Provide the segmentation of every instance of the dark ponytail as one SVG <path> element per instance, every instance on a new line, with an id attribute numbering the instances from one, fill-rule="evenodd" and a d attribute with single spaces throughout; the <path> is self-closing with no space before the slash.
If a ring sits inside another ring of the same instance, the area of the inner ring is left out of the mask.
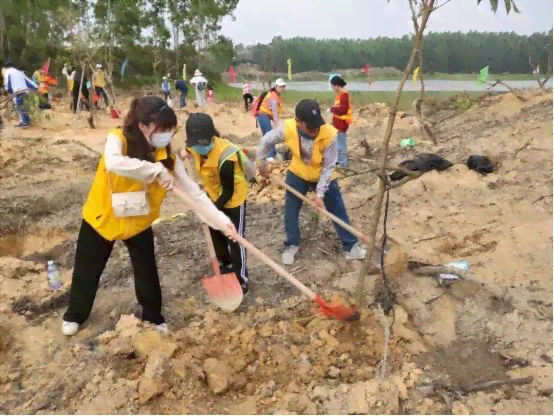
<path id="1" fill-rule="evenodd" d="M 127 156 L 138 159 L 155 163 L 154 149 L 150 144 L 142 132 L 139 127 L 139 123 L 146 125 L 153 123 L 156 125 L 155 131 L 167 131 L 173 129 L 177 126 L 177 118 L 175 113 L 168 105 L 165 101 L 158 97 L 152 96 L 146 96 L 141 98 L 136 98 L 131 102 L 130 109 L 124 120 L 123 129 L 123 133 L 127 141 Z M 168 144 L 167 149 L 168 158 L 164 160 L 160 161 L 167 169 L 174 170 L 175 159 L 171 151 L 171 146 Z"/>

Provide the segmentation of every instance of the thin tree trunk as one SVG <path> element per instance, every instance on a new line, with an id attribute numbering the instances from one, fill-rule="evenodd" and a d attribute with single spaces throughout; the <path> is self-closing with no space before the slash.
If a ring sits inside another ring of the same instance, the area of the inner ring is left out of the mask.
<path id="1" fill-rule="evenodd" d="M 20 55 L 19 59 L 23 62 L 29 43 L 30 30 L 31 22 L 31 1 L 27 0 L 27 8 L 28 8 L 25 37 L 25 41 L 24 46 L 20 54 Z"/>
<path id="2" fill-rule="evenodd" d="M 380 174 L 381 178 L 386 178 L 388 157 L 388 149 L 402 92 L 404 86 L 411 72 L 416 56 L 418 50 L 422 41 L 423 33 L 426 27 L 429 17 L 433 10 L 435 0 L 423 1 L 421 8 L 421 12 L 422 16 L 418 31 L 416 32 L 413 49 L 409 60 L 397 89 L 394 105 L 390 108 L 387 126 L 381 148 L 380 167 Z M 370 226 L 370 243 L 364 260 L 364 264 L 359 273 L 356 291 L 356 298 L 358 307 L 363 309 L 366 305 L 365 284 L 366 271 L 371 269 L 372 258 L 375 251 L 375 247 L 378 227 L 381 214 L 381 210 L 385 195 L 387 185 L 383 180 L 379 180 L 379 195 L 377 196 L 373 215 Z"/>

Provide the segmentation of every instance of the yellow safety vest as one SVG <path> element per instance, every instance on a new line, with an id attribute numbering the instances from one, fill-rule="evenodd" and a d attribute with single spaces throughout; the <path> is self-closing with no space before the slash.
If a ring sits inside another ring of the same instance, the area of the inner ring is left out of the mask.
<path id="1" fill-rule="evenodd" d="M 349 99 L 349 108 L 346 115 L 340 115 L 332 114 L 334 115 L 332 116 L 345 121 L 349 124 L 351 124 L 353 120 L 352 104 L 351 97 L 349 94 L 347 94 Z M 340 104 L 340 97 L 343 93 L 336 95 L 334 103 L 334 107 L 338 107 Z"/>
<path id="2" fill-rule="evenodd" d="M 197 173 L 205 191 L 213 202 L 216 202 L 221 194 L 222 190 L 220 179 L 220 169 L 222 164 L 227 160 L 234 162 L 234 193 L 230 200 L 225 204 L 224 208 L 235 208 L 243 204 L 247 198 L 248 186 L 248 182 L 242 169 L 237 152 L 221 160 L 221 156 L 228 147 L 233 145 L 230 141 L 218 137 L 214 137 L 213 142 L 213 147 L 202 164 L 202 156 L 191 148 L 188 149 L 194 159 L 195 169 Z"/>
<path id="3" fill-rule="evenodd" d="M 93 84 L 95 87 L 99 87 L 103 88 L 106 86 L 106 82 L 104 73 L 101 71 L 96 71 L 93 76 Z"/>
<path id="4" fill-rule="evenodd" d="M 278 109 L 279 115 L 281 115 L 283 106 L 283 102 L 281 96 L 277 92 L 271 91 L 264 97 L 257 113 L 268 115 L 273 120 L 273 113 L 270 106 L 270 101 L 274 99 L 277 100 L 278 105 Z"/>
<path id="5" fill-rule="evenodd" d="M 82 212 L 83 218 L 90 225 L 103 237 L 108 240 L 126 240 L 140 233 L 146 229 L 159 217 L 161 205 L 167 192 L 156 182 L 146 184 L 138 180 L 124 176 L 111 173 L 106 170 L 104 156 L 102 156 L 99 163 L 96 174 Z M 116 217 L 112 210 L 111 193 L 142 191 L 146 191 L 150 207 L 149 215 L 130 217 Z M 127 141 L 121 129 L 115 129 L 110 132 L 117 135 L 123 144 L 123 155 L 127 154 Z M 155 161 L 168 159 L 167 148 L 155 149 Z"/>
<path id="6" fill-rule="evenodd" d="M 287 119 L 284 124 L 284 143 L 292 153 L 292 160 L 289 169 L 294 174 L 307 181 L 312 182 L 318 181 L 322 170 L 323 155 L 325 150 L 334 140 L 338 130 L 329 124 L 322 125 L 317 136 L 314 140 L 311 157 L 311 159 L 307 164 L 303 159 L 300 152 L 300 139 L 295 119 Z"/>

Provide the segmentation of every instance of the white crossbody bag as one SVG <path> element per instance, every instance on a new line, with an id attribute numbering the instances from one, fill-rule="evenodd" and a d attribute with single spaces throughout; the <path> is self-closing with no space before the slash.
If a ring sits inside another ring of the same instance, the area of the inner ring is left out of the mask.
<path id="1" fill-rule="evenodd" d="M 109 176 L 109 182 L 111 197 L 112 209 L 116 217 L 126 217 L 143 216 L 148 215 L 150 211 L 150 207 L 146 192 L 146 190 L 138 191 L 112 193 L 111 174 L 107 172 Z"/>

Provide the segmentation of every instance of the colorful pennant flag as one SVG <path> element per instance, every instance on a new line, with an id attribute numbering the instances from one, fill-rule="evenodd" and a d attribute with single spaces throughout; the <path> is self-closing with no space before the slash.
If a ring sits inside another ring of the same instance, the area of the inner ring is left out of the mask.
<path id="1" fill-rule="evenodd" d="M 127 57 L 122 65 L 120 74 L 122 78 L 123 78 L 126 67 L 128 63 L 128 60 Z"/>
<path id="2" fill-rule="evenodd" d="M 477 79 L 477 84 L 481 85 L 485 83 L 486 83 L 488 76 L 489 66 L 487 66 L 482 69 L 481 70 L 479 75 Z"/>
<path id="3" fill-rule="evenodd" d="M 233 66 L 230 66 L 229 69 L 229 75 L 232 83 L 235 83 L 236 81 L 236 74 L 235 70 Z"/>
<path id="4" fill-rule="evenodd" d="M 288 65 L 288 77 L 289 81 L 292 80 L 292 74 L 291 67 L 292 67 L 291 60 L 290 57 L 287 61 Z"/>
<path id="5" fill-rule="evenodd" d="M 366 64 L 366 66 L 364 66 L 363 71 L 368 77 L 369 75 L 369 64 Z"/>
<path id="6" fill-rule="evenodd" d="M 41 69 L 42 69 L 42 72 L 43 70 L 45 74 L 48 74 L 49 71 L 50 59 L 49 57 L 46 62 L 44 64 Z"/>
<path id="7" fill-rule="evenodd" d="M 413 77 L 413 82 L 415 83 L 420 77 L 421 66 L 420 68 L 419 66 L 414 70 Z"/>

